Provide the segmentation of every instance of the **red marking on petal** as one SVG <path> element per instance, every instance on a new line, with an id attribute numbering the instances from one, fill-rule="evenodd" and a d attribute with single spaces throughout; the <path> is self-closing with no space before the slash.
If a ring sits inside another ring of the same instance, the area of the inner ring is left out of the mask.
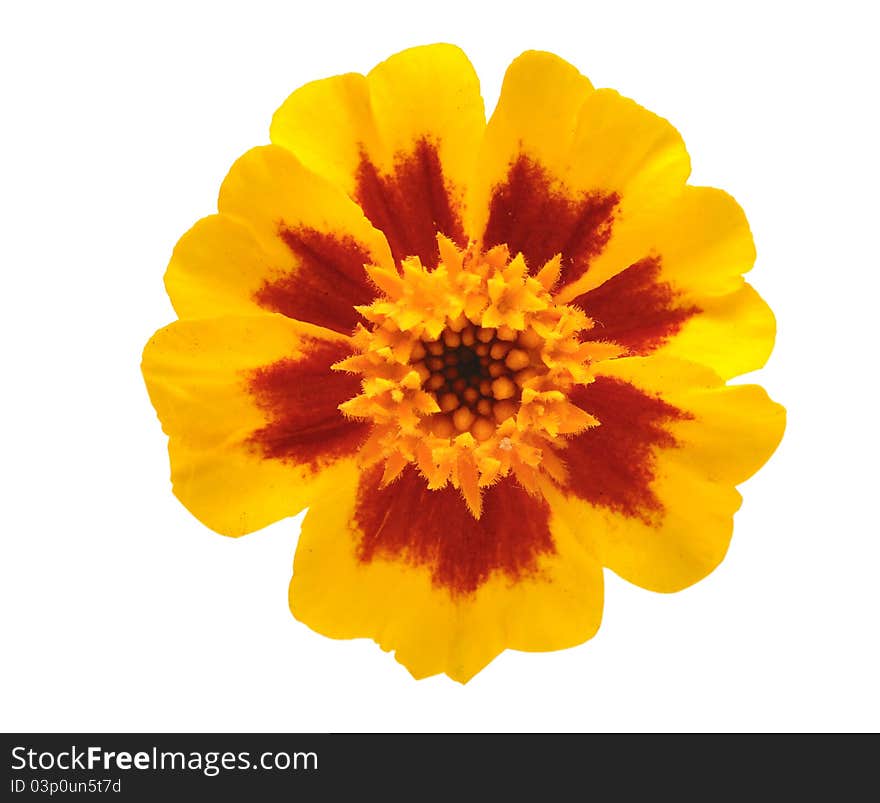
<path id="1" fill-rule="evenodd" d="M 416 565 L 430 567 L 434 584 L 447 589 L 455 596 L 474 592 L 495 572 L 501 572 L 514 581 L 536 571 L 538 555 L 556 552 L 549 527 L 549 507 L 545 500 L 531 496 L 509 476 L 484 492 L 482 518 L 476 521 L 467 509 L 460 492 L 448 486 L 439 490 L 429 490 L 425 480 L 409 465 L 398 479 L 385 488 L 378 488 L 382 475 L 381 467 L 372 469 L 363 476 L 358 491 L 354 522 L 362 535 L 358 557 L 365 563 L 377 558 L 404 559 Z"/>
<path id="2" fill-rule="evenodd" d="M 382 176 L 364 154 L 357 172 L 355 197 L 367 217 L 373 225 L 384 233 L 389 243 L 394 259 L 398 262 L 408 256 L 418 256 L 424 266 L 432 268 L 438 264 L 439 256 L 436 240 L 437 232 L 442 233 L 463 248 L 467 243 L 457 204 L 445 179 L 436 146 L 425 139 L 418 141 L 410 154 L 397 154 L 393 174 Z"/>
<path id="3" fill-rule="evenodd" d="M 356 453 L 368 434 L 369 424 L 347 420 L 337 408 L 339 404 L 360 393 L 360 378 L 354 375 L 330 370 L 332 364 L 350 355 L 350 348 L 343 343 L 312 340 L 307 345 L 308 353 L 298 359 L 286 358 L 253 371 L 249 379 L 249 388 L 259 407 L 268 414 L 270 423 L 251 434 L 250 442 L 264 457 L 299 464 L 308 464 L 313 468 Z"/>
<path id="4" fill-rule="evenodd" d="M 490 213 L 482 242 L 486 248 L 504 243 L 508 245 L 512 254 L 522 252 L 532 273 L 537 272 L 546 262 L 557 254 L 562 254 L 561 286 L 578 278 L 588 270 L 590 261 L 604 249 L 611 235 L 615 212 L 620 200 L 617 193 L 594 192 L 573 196 L 559 186 L 542 166 L 525 155 L 520 155 L 510 166 L 506 180 L 494 188 L 490 203 Z"/>
<path id="5" fill-rule="evenodd" d="M 575 298 L 571 303 L 581 306 L 595 322 L 594 328 L 583 333 L 583 340 L 613 341 L 629 348 L 631 354 L 644 355 L 659 347 L 679 331 L 686 321 L 702 310 L 694 305 L 675 306 L 679 295 L 669 283 L 657 281 L 661 267 L 659 258 L 646 258 L 634 264 L 596 288 Z"/>
<path id="6" fill-rule="evenodd" d="M 362 319 L 353 306 L 370 304 L 377 295 L 364 270 L 364 264 L 372 261 L 369 253 L 351 237 L 332 234 L 306 227 L 290 228 L 282 223 L 277 234 L 296 257 L 300 266 L 295 270 L 265 283 L 254 295 L 255 302 L 269 310 L 282 313 L 288 317 L 325 327 L 349 335 Z"/>
<path id="7" fill-rule="evenodd" d="M 568 491 L 589 502 L 650 523 L 652 514 L 662 512 L 663 506 L 651 488 L 654 478 L 654 449 L 677 447 L 677 441 L 663 426 L 666 422 L 691 418 L 689 414 L 656 397 L 646 394 L 627 382 L 613 378 L 598 377 L 592 384 L 577 387 L 570 394 L 571 401 L 597 418 L 601 425 L 585 431 L 570 440 L 562 454 L 569 472 Z"/>

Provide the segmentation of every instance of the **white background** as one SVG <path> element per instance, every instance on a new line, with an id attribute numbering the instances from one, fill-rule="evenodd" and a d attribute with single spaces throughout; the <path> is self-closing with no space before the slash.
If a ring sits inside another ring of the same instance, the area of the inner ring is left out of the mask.
<path id="1" fill-rule="evenodd" d="M 878 254 L 877 59 L 870 3 L 645 3 L 532 0 L 528 3 L 250 2 L 235 3 L 4 3 L 0 21 L 2 249 L 2 646 L 0 730 L 220 731 L 507 730 L 878 730 L 878 609 Z M 336 642 L 315 634 L 289 615 L 287 589 L 299 523 L 289 520 L 237 541 L 214 535 L 188 514 L 170 493 L 165 441 L 138 372 L 141 348 L 155 329 L 174 319 L 161 278 L 174 241 L 198 218 L 213 212 L 220 182 L 236 156 L 267 139 L 270 115 L 291 90 L 310 80 L 351 70 L 364 71 L 404 47 L 437 41 L 461 44 L 476 66 L 491 111 L 508 62 L 526 48 L 550 49 L 574 63 L 599 86 L 611 86 L 671 120 L 685 136 L 694 164 L 692 183 L 718 185 L 734 194 L 749 214 L 760 256 L 752 280 L 779 317 L 778 348 L 758 380 L 790 410 L 786 438 L 766 468 L 741 488 L 745 498 L 728 558 L 714 574 L 686 592 L 661 597 L 608 575 L 604 625 L 596 638 L 581 647 L 551 654 L 504 653 L 464 688 L 442 676 L 418 682 L 370 641 Z"/>

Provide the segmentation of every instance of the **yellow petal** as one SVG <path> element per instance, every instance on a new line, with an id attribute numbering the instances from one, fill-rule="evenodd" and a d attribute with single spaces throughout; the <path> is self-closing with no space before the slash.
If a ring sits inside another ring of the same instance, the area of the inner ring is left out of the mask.
<path id="1" fill-rule="evenodd" d="M 505 649 L 539 651 L 560 649 L 584 642 L 596 632 L 601 620 L 603 587 L 601 567 L 560 522 L 551 522 L 553 551 L 541 552 L 533 569 L 515 578 L 496 571 L 470 593 L 453 593 L 436 579 L 436 565 L 418 562 L 404 552 L 395 555 L 386 550 L 364 559 L 364 535 L 351 525 L 357 520 L 359 475 L 351 468 L 347 477 L 309 508 L 295 558 L 290 602 L 294 615 L 318 632 L 336 638 L 372 637 L 384 650 L 394 650 L 397 658 L 417 679 L 442 672 L 464 683 Z M 484 492 L 487 502 L 481 526 L 490 527 L 492 487 Z M 449 489 L 424 494 L 446 494 L 464 509 L 464 502 L 456 491 Z M 406 516 L 406 509 L 389 512 L 392 522 Z M 406 506 L 412 502 L 400 492 L 394 498 Z M 411 529 L 415 533 L 421 524 L 417 519 Z M 418 553 L 418 542 L 414 542 L 410 551 Z M 394 494 L 393 483 L 386 493 Z M 462 516 L 472 519 L 465 509 Z"/>
<path id="2" fill-rule="evenodd" d="M 490 119 L 480 151 L 477 180 L 473 188 L 474 198 L 471 208 L 474 215 L 473 231 L 484 231 L 489 214 L 489 201 L 493 189 L 506 179 L 511 161 L 523 152 L 561 178 L 566 172 L 565 162 L 570 149 L 580 110 L 586 99 L 594 91 L 591 82 L 573 66 L 550 52 L 527 51 L 513 61 L 506 72 L 499 101 Z"/>
<path id="3" fill-rule="evenodd" d="M 198 519 L 219 533 L 235 536 L 250 532 L 301 510 L 326 477 L 328 467 L 352 457 L 365 434 L 362 424 L 346 421 L 335 407 L 345 396 L 359 391 L 359 380 L 329 368 L 347 348 L 346 338 L 276 315 L 266 315 L 179 321 L 157 332 L 145 347 L 142 369 L 152 403 L 169 438 L 170 471 L 175 494 Z M 288 417 L 279 419 L 271 397 L 286 391 L 266 383 L 274 377 L 289 383 L 290 410 Z"/>
<path id="4" fill-rule="evenodd" d="M 226 314 L 252 314 L 262 309 L 279 313 L 348 334 L 361 319 L 353 307 L 370 303 L 377 294 L 363 267 L 367 263 L 394 267 L 384 236 L 371 226 L 357 206 L 338 189 L 301 166 L 288 152 L 273 145 L 250 150 L 234 164 L 221 189 L 219 204 L 221 214 L 201 220 L 183 236 L 174 251 L 166 276 L 166 287 L 180 317 L 207 317 Z"/>
<path id="5" fill-rule="evenodd" d="M 632 354 L 654 354 L 684 358 L 707 365 L 726 378 L 758 368 L 766 361 L 775 340 L 775 321 L 771 310 L 741 276 L 752 268 L 756 253 L 747 221 L 737 202 L 721 190 L 703 187 L 688 187 L 677 199 L 628 226 L 627 237 L 613 241 L 584 277 L 559 295 L 584 309 L 596 322 L 589 338 L 616 342 L 627 347 Z"/>
<path id="6" fill-rule="evenodd" d="M 665 454 L 669 460 L 688 465 L 696 472 L 702 472 L 713 480 L 739 484 L 753 475 L 770 457 L 780 442 L 786 424 L 786 412 L 783 406 L 771 400 L 762 387 L 752 384 L 726 385 L 711 370 L 682 360 L 653 356 L 644 358 L 628 358 L 606 362 L 597 367 L 597 375 L 617 378 L 630 383 L 649 394 L 655 394 L 670 404 L 690 414 L 670 424 L 670 432 L 681 445 Z"/>
<path id="7" fill-rule="evenodd" d="M 463 247 L 468 240 L 463 228 L 465 187 L 472 174 L 479 142 L 486 124 L 477 76 L 463 51 L 451 45 L 438 44 L 405 50 L 379 65 L 366 76 L 350 74 L 318 81 L 295 91 L 275 114 L 270 133 L 273 142 L 293 152 L 307 167 L 327 177 L 359 203 L 375 226 L 385 232 L 396 260 L 418 255 L 426 265 L 433 266 L 437 259 L 436 233 L 442 233 Z"/>
<path id="8" fill-rule="evenodd" d="M 566 179 L 572 185 L 586 190 L 608 188 L 621 195 L 620 216 L 651 209 L 676 196 L 681 192 L 690 173 L 690 160 L 680 133 L 666 120 L 613 90 L 601 88 L 589 96 L 580 111 L 571 148 L 573 159 L 570 172 Z"/>
<path id="9" fill-rule="evenodd" d="M 553 508 L 588 547 L 595 550 L 603 564 L 631 582 L 655 591 L 675 591 L 694 583 L 710 572 L 724 558 L 732 532 L 732 518 L 742 499 L 733 486 L 747 479 L 768 459 L 780 441 L 785 426 L 785 411 L 756 386 L 725 386 L 713 372 L 685 361 L 654 357 L 611 360 L 596 366 L 597 378 L 579 401 L 601 421 L 600 426 L 575 437 L 563 453 L 570 476 L 565 492 L 550 491 Z"/>
<path id="10" fill-rule="evenodd" d="M 626 223 L 681 192 L 690 170 L 689 159 L 680 137 L 671 124 L 611 90 L 596 90 L 570 65 L 548 53 L 527 52 L 514 61 L 506 74 L 499 103 L 489 122 L 481 153 L 470 206 L 474 213 L 473 230 L 480 233 L 484 247 L 506 242 L 513 252 L 522 251 L 533 273 L 557 253 L 562 253 L 562 286 L 582 275 L 615 237 L 625 236 Z"/>

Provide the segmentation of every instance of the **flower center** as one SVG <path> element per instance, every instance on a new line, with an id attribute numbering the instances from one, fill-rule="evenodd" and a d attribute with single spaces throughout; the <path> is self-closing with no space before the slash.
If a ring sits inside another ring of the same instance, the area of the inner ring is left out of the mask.
<path id="1" fill-rule="evenodd" d="M 497 425 L 514 416 L 519 409 L 523 386 L 531 379 L 546 373 L 547 369 L 540 360 L 540 347 L 544 342 L 533 329 L 519 333 L 509 328 L 478 327 L 466 320 L 464 327 L 448 327 L 437 340 L 420 340 L 415 344 L 411 357 L 413 367 L 423 379 L 422 387 L 436 400 L 440 411 L 431 417 L 430 430 L 435 435 L 443 438 L 469 431 L 477 441 L 486 441 L 495 433 Z"/>
<path id="2" fill-rule="evenodd" d="M 591 361 L 622 352 L 616 345 L 581 341 L 579 334 L 593 323 L 581 310 L 555 302 L 551 291 L 560 274 L 560 259 L 553 258 L 532 276 L 521 254 L 511 258 L 505 245 L 484 253 L 472 246 L 462 251 L 444 237 L 438 236 L 441 262 L 434 270 L 426 270 L 415 256 L 404 260 L 399 271 L 369 265 L 366 271 L 384 294 L 359 311 L 371 325 L 359 325 L 351 339 L 357 353 L 335 365 L 333 369 L 361 373 L 363 392 L 339 406 L 344 415 L 373 422 L 371 434 L 358 456 L 365 465 L 385 462 L 383 484 L 392 482 L 410 462 L 416 465 L 431 490 L 451 484 L 460 489 L 474 517 L 481 514 L 481 489 L 512 473 L 527 490 L 539 495 L 545 481 L 564 483 L 566 471 L 561 455 L 567 438 L 599 422 L 567 398 L 574 387 L 592 382 Z"/>

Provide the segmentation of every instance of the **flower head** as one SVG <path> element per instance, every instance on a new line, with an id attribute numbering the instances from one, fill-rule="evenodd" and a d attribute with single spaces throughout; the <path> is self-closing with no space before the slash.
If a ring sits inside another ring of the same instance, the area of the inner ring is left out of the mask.
<path id="1" fill-rule="evenodd" d="M 775 326 L 771 311 L 741 277 L 755 259 L 749 227 L 736 202 L 719 190 L 686 185 L 690 162 L 681 139 L 669 123 L 610 90 L 596 90 L 573 67 L 549 53 L 527 52 L 510 65 L 496 112 L 486 124 L 476 76 L 462 51 L 446 44 L 400 52 L 365 76 L 350 74 L 309 84 L 293 93 L 273 118 L 270 145 L 249 151 L 234 165 L 221 190 L 218 214 L 198 222 L 176 247 L 165 280 L 180 320 L 157 332 L 145 349 L 143 371 L 153 401 L 168 435 L 175 494 L 205 524 L 226 535 L 241 535 L 308 507 L 294 565 L 290 604 L 296 617 L 333 638 L 372 637 L 419 677 L 444 672 L 464 682 L 506 648 L 549 651 L 590 639 L 601 623 L 603 566 L 645 588 L 672 592 L 705 577 L 725 555 L 740 498 L 734 487 L 763 465 L 782 436 L 785 412 L 754 385 L 725 385 L 726 379 L 761 366 L 772 348 Z"/>

